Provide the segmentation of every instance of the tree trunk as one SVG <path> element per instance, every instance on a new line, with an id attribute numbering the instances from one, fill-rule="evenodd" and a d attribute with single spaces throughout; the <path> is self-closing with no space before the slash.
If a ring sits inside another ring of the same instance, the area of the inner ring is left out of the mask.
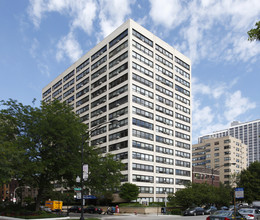
<path id="1" fill-rule="evenodd" d="M 40 205 L 42 198 L 43 193 L 43 189 L 39 188 L 38 191 L 38 193 L 36 201 L 35 211 L 39 211 L 40 209 Z"/>

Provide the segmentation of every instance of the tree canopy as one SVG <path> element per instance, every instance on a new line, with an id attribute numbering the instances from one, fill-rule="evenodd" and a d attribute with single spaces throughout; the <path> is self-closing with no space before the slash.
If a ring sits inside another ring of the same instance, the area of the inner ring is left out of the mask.
<path id="1" fill-rule="evenodd" d="M 127 201 L 128 202 L 130 202 L 132 200 L 136 200 L 138 197 L 139 193 L 139 189 L 137 185 L 130 183 L 123 183 L 125 184 L 121 185 L 119 194 L 121 198 Z"/>
<path id="2" fill-rule="evenodd" d="M 260 21 L 259 21 L 255 23 L 256 28 L 254 29 L 252 29 L 246 33 L 248 33 L 248 40 L 251 41 L 255 41 L 253 40 L 259 41 L 260 39 Z"/>
<path id="3" fill-rule="evenodd" d="M 19 186 L 28 186 L 39 189 L 36 204 L 37 211 L 44 194 L 53 188 L 53 183 L 65 183 L 69 187 L 75 186 L 75 182 L 76 176 L 80 176 L 81 170 L 81 145 L 83 148 L 83 163 L 89 165 L 89 170 L 90 174 L 88 179 L 85 183 L 87 188 L 100 193 L 104 192 L 106 187 L 110 186 L 110 188 L 119 186 L 121 163 L 113 160 L 111 156 L 103 158 L 99 155 L 99 151 L 93 146 L 89 146 L 85 139 L 88 139 L 87 133 L 88 129 L 87 127 L 66 103 L 55 101 L 48 103 L 42 102 L 40 107 L 33 107 L 28 105 L 24 105 L 13 100 L 1 101 L 3 108 L 0 112 L 0 152 L 0 161 L 1 165 L 0 172 L 0 180 L 5 183 L 12 178 L 16 178 L 19 182 Z"/>
<path id="4" fill-rule="evenodd" d="M 244 193 L 245 201 L 248 201 L 246 202 L 251 203 L 256 200 L 259 201 L 260 199 L 260 162 L 258 161 L 254 161 L 256 162 L 251 163 L 247 169 L 243 170 L 240 174 L 238 182 L 238 186 L 244 188 Z"/>
<path id="5" fill-rule="evenodd" d="M 232 189 L 229 187 L 225 186 L 222 184 L 218 187 L 213 186 L 206 183 L 199 184 L 197 183 L 191 183 L 186 186 L 186 188 L 179 190 L 173 195 L 168 196 L 169 203 L 174 206 L 174 205 L 178 205 L 183 207 L 186 208 L 193 206 L 197 206 L 208 205 L 213 204 L 219 207 L 223 206 L 224 205 L 228 205 L 232 200 Z"/>

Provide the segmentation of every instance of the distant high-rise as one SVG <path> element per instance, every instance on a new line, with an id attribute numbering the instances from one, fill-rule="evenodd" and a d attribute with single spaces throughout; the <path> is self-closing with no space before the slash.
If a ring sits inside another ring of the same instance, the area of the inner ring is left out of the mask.
<path id="1" fill-rule="evenodd" d="M 208 168 L 212 170 L 212 175 L 207 175 L 207 179 L 205 175 L 205 180 L 214 179 L 214 171 L 219 171 L 220 181 L 225 184 L 230 184 L 234 186 L 234 181 L 233 174 L 240 173 L 244 169 L 246 169 L 247 165 L 247 153 L 248 147 L 240 140 L 231 136 L 224 136 L 222 137 L 213 137 L 206 139 L 202 139 L 201 142 L 192 146 L 192 154 L 193 166 L 195 167 L 199 166 L 200 167 Z"/>
<path id="2" fill-rule="evenodd" d="M 260 161 L 260 120 L 258 119 L 253 121 L 241 123 L 237 121 L 232 122 L 230 127 L 226 129 L 220 131 L 216 131 L 211 134 L 205 135 L 198 138 L 198 142 L 201 143 L 203 139 L 208 139 L 214 137 L 221 137 L 229 135 L 236 138 L 241 140 L 242 142 L 248 146 L 248 164 L 249 164 L 255 161 Z"/>
<path id="3" fill-rule="evenodd" d="M 150 32 L 139 25 L 132 20 L 128 20 L 45 87 L 42 92 L 42 97 L 45 102 L 56 99 L 69 103 L 79 115 L 84 123 L 88 125 L 92 132 L 91 144 L 97 146 L 103 154 L 108 153 L 114 154 L 115 159 L 120 159 L 128 168 L 122 172 L 125 177 L 125 181 L 138 185 L 140 189 L 139 199 L 150 202 L 157 201 L 164 201 L 166 193 L 174 193 L 179 189 L 184 188 L 184 184 L 191 181 L 191 63 L 189 59 Z M 105 123 L 115 119 L 119 121 L 109 124 Z"/>

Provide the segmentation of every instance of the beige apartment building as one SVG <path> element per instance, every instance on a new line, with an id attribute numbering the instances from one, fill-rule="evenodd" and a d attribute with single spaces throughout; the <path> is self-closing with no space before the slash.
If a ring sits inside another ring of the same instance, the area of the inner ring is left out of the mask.
<path id="1" fill-rule="evenodd" d="M 138 185 L 140 190 L 139 200 L 151 202 L 156 201 L 164 201 L 166 194 L 175 192 L 179 189 L 184 188 L 184 184 L 191 181 L 192 168 L 191 153 L 191 63 L 188 58 L 150 32 L 130 19 L 118 28 L 46 86 L 42 91 L 42 97 L 45 102 L 56 99 L 69 103 L 74 110 L 89 127 L 92 132 L 91 139 L 91 144 L 96 146 L 103 154 L 110 153 L 114 154 L 114 158 L 121 160 L 128 168 L 122 172 L 125 177 L 124 182 L 129 182 Z"/>
<path id="2" fill-rule="evenodd" d="M 248 148 L 247 145 L 243 144 L 242 141 L 231 136 L 223 136 L 225 137 L 216 138 L 204 139 L 198 144 L 192 145 L 192 160 L 193 166 L 197 166 L 209 168 L 212 170 L 212 173 L 217 170 L 219 171 L 220 182 L 233 185 L 234 178 L 233 175 L 240 172 L 247 167 Z"/>

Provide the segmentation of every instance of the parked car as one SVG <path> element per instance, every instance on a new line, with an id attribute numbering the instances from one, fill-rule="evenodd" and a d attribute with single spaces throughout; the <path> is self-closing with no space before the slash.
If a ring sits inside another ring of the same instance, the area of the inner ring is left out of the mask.
<path id="1" fill-rule="evenodd" d="M 219 209 L 224 210 L 229 210 L 229 208 L 225 206 L 223 206 Z"/>
<path id="2" fill-rule="evenodd" d="M 198 215 L 204 215 L 205 211 L 203 208 L 199 207 L 192 207 L 194 208 L 189 208 L 184 211 L 183 214 L 184 216 L 191 215 L 195 216 Z"/>
<path id="3" fill-rule="evenodd" d="M 260 213 L 258 209 L 252 208 L 242 208 L 238 210 L 239 213 L 243 215 L 246 219 L 251 220 L 260 220 Z"/>
<path id="4" fill-rule="evenodd" d="M 235 215 L 234 211 L 226 210 L 219 210 L 215 212 L 206 218 L 206 220 L 234 220 L 232 219 L 241 220 L 246 220 L 246 218 L 238 212 L 236 212 L 236 218 Z"/>
<path id="5" fill-rule="evenodd" d="M 216 210 L 217 212 L 217 208 L 215 206 L 211 206 L 207 208 L 205 208 L 205 214 L 211 214 L 215 212 Z"/>
<path id="6" fill-rule="evenodd" d="M 73 206 L 69 208 L 68 211 L 69 212 L 80 213 L 81 211 L 81 207 L 79 206 Z"/>
<path id="7" fill-rule="evenodd" d="M 101 214 L 103 211 L 101 208 L 97 207 L 90 206 L 86 208 L 85 207 L 84 212 L 90 213 L 94 214 L 92 213 L 96 213 Z"/>

